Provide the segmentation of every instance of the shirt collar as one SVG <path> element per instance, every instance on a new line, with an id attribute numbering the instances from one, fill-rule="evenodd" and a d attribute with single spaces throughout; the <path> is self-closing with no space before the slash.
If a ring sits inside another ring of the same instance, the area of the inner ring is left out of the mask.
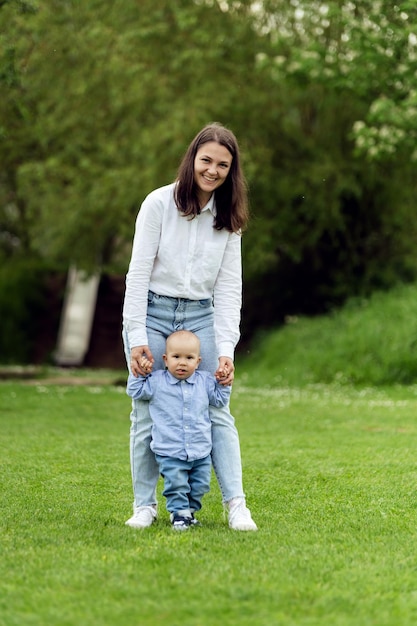
<path id="1" fill-rule="evenodd" d="M 210 210 L 214 217 L 215 217 L 217 213 L 216 210 L 215 197 L 215 193 L 213 192 L 210 197 L 209 201 L 206 204 L 201 210 L 200 213 L 202 213 L 208 210 Z"/>
<path id="2" fill-rule="evenodd" d="M 210 210 L 214 217 L 216 214 L 215 195 L 213 192 L 209 200 L 205 206 L 201 209 L 201 213 L 203 213 L 205 211 Z"/>
<path id="3" fill-rule="evenodd" d="M 195 371 L 191 376 L 186 379 L 181 379 L 182 380 L 175 378 L 168 370 L 164 370 L 167 378 L 168 383 L 174 385 L 178 383 L 180 383 L 184 380 L 188 383 L 193 384 L 195 383 L 196 375 Z"/>

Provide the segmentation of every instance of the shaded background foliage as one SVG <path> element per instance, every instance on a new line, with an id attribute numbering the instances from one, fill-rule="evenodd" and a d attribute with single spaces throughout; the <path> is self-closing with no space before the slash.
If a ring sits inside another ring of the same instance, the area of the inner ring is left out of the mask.
<path id="1" fill-rule="evenodd" d="M 72 262 L 91 271 L 97 267 L 124 275 L 128 263 L 135 216 L 143 198 L 153 188 L 172 181 L 185 147 L 203 124 L 217 119 L 232 129 L 240 139 L 251 198 L 252 221 L 244 239 L 245 302 L 243 336 L 248 340 L 257 328 L 280 324 L 288 314 L 323 312 L 341 304 L 346 298 L 415 278 L 415 174 L 417 122 L 417 44 L 415 3 L 383 0 L 345 1 L 270 0 L 260 3 L 199 0 L 114 0 L 109 2 L 52 0 L 35 2 L 6 0 L 0 3 L 0 257 L 3 275 L 23 260 L 30 265 L 47 262 L 64 269 Z M 1 281 L 0 290 L 10 283 L 10 277 Z"/>

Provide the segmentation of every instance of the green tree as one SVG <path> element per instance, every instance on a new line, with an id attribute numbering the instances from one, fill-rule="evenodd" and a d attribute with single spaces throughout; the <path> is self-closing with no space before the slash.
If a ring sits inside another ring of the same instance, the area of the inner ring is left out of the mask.
<path id="1" fill-rule="evenodd" d="M 243 242 L 249 327 L 294 311 L 315 312 L 355 294 L 416 275 L 414 183 L 416 37 L 413 30 L 417 11 L 412 2 L 327 0 L 266 0 L 262 3 L 203 0 L 152 0 L 71 1 L 49 0 L 38 5 L 10 0 L 0 4 L 0 156 L 3 166 L 0 175 L 0 246 L 3 256 L 37 256 L 93 269 L 98 265 L 126 270 L 135 216 L 141 201 L 152 188 L 173 181 L 180 156 L 193 135 L 207 122 L 216 119 L 230 126 L 240 139 L 249 184 L 253 218 Z M 262 311 L 256 303 L 264 297 Z"/>
<path id="2" fill-rule="evenodd" d="M 28 111 L 36 146 L 35 153 L 26 154 L 15 170 L 19 190 L 31 219 L 30 237 L 32 247 L 43 254 L 89 267 L 114 262 L 123 252 L 132 235 L 134 217 L 140 202 L 149 190 L 174 178 L 180 154 L 195 132 L 205 123 L 220 116 L 227 122 L 233 115 L 233 100 L 237 110 L 248 93 L 246 73 L 253 51 L 254 30 L 238 14 L 222 11 L 219 7 L 185 2 L 128 2 L 114 1 L 105 5 L 91 0 L 85 3 L 50 2 L 27 20 L 18 35 L 19 56 L 26 59 L 23 102 Z"/>
<path id="3" fill-rule="evenodd" d="M 412 94 L 412 77 L 415 73 L 413 57 L 409 58 L 411 26 L 416 10 L 411 3 L 367 2 L 319 2 L 270 0 L 256 11 L 256 20 L 268 43 L 258 57 L 258 70 L 268 77 L 270 98 L 273 103 L 263 122 L 269 129 L 269 166 L 255 178 L 255 195 L 263 201 L 262 214 L 267 218 L 250 233 L 252 256 L 257 257 L 258 269 L 264 278 L 254 275 L 247 292 L 254 299 L 267 292 L 271 320 L 292 310 L 312 312 L 334 305 L 349 296 L 416 276 L 416 263 L 414 249 L 416 222 L 413 199 L 414 191 L 414 172 L 410 160 L 410 146 L 390 139 L 393 150 L 386 150 L 382 141 L 378 143 L 379 161 L 371 161 L 369 150 L 362 150 L 365 134 L 376 132 L 369 126 L 375 109 L 381 110 L 380 101 L 385 102 L 387 90 L 391 90 L 400 107 L 404 94 L 396 83 L 395 67 L 402 67 L 402 74 L 411 80 L 401 88 Z M 259 233 L 263 244 L 261 250 L 252 244 Z M 381 116 L 379 123 L 389 124 L 388 110 L 385 119 Z M 392 136 L 401 137 L 403 131 L 399 128 Z M 254 318 L 254 325 L 261 320 L 259 316 Z M 264 320 L 269 312 L 262 310 Z"/>
<path id="4" fill-rule="evenodd" d="M 36 142 L 32 131 L 31 116 L 25 100 L 24 76 L 26 57 L 20 56 L 18 46 L 22 22 L 35 11 L 30 2 L 10 0 L 0 3 L 0 164 L 0 259 L 18 254 L 27 255 L 32 253 L 30 237 L 31 227 L 26 205 L 18 186 L 17 175 L 19 165 L 36 151 Z"/>

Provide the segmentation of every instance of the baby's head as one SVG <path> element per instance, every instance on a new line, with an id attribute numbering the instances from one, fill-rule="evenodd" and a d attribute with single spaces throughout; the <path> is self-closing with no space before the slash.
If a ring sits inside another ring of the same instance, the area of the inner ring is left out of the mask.
<path id="1" fill-rule="evenodd" d="M 200 342 L 197 336 L 192 332 L 185 330 L 180 330 L 171 334 L 166 341 L 166 352 L 163 357 L 166 367 L 171 374 L 176 378 L 180 380 L 189 378 L 195 371 L 201 361 L 200 352 Z"/>

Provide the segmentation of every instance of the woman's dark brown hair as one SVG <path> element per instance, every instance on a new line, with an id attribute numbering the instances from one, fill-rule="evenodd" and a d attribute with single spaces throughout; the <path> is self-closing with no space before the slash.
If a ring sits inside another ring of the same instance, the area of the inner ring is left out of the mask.
<path id="1" fill-rule="evenodd" d="M 223 184 L 215 190 L 216 214 L 213 225 L 215 229 L 220 230 L 224 228 L 231 232 L 238 232 L 245 229 L 248 219 L 248 211 L 247 188 L 241 167 L 238 143 L 234 134 L 219 123 L 211 123 L 203 128 L 192 141 L 187 150 L 179 167 L 177 177 L 177 184 L 175 190 L 175 201 L 179 211 L 192 219 L 201 212 L 198 197 L 198 190 L 194 180 L 194 164 L 196 155 L 201 146 L 208 142 L 214 141 L 223 146 L 229 151 L 233 158 L 229 172 Z"/>

